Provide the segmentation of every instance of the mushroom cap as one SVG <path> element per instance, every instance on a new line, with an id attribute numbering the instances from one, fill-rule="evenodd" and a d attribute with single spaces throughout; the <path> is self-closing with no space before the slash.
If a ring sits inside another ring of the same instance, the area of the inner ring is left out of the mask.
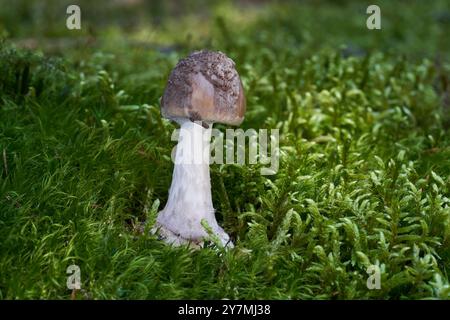
<path id="1" fill-rule="evenodd" d="M 246 105 L 243 87 L 239 76 L 235 68 L 235 63 L 222 52 L 202 51 L 192 52 L 187 58 L 180 60 L 170 74 L 161 102 L 161 112 L 163 117 L 171 119 L 182 118 L 187 118 L 193 121 L 213 122 L 234 125 L 238 125 L 243 122 Z"/>

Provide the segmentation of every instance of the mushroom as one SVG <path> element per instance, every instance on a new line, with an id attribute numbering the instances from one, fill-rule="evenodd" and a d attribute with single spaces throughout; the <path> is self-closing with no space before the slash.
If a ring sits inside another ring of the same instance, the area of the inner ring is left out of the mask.
<path id="1" fill-rule="evenodd" d="M 205 228 L 204 222 L 224 247 L 233 247 L 229 235 L 218 225 L 212 201 L 209 165 L 211 130 L 214 123 L 237 125 L 242 124 L 246 107 L 245 98 L 241 81 L 237 72 L 233 61 L 221 52 L 199 51 L 190 54 L 187 58 L 180 60 L 171 73 L 161 101 L 161 115 L 176 122 L 180 125 L 180 133 L 176 149 L 172 181 L 169 191 L 168 200 L 163 210 L 158 213 L 154 230 L 159 233 L 160 238 L 173 245 L 181 245 L 186 244 L 196 247 L 201 247 L 209 235 Z"/>

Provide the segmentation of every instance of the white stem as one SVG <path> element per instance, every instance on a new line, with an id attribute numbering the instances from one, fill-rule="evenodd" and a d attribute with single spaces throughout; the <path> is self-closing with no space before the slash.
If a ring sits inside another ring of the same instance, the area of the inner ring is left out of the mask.
<path id="1" fill-rule="evenodd" d="M 167 242 L 178 245 L 191 242 L 199 245 L 208 234 L 200 222 L 205 220 L 224 245 L 232 246 L 228 236 L 218 224 L 215 217 L 212 200 L 209 168 L 210 142 L 212 125 L 207 129 L 189 120 L 178 120 L 180 126 L 180 134 L 175 156 L 175 163 L 168 201 L 164 209 L 159 212 L 157 219 L 157 228 Z"/>

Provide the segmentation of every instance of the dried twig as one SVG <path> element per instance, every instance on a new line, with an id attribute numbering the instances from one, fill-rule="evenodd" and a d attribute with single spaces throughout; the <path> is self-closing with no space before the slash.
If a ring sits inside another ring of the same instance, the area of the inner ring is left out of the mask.
<path id="1" fill-rule="evenodd" d="M 4 147 L 3 152 L 3 161 L 4 165 L 5 175 L 8 176 L 8 166 L 6 154 L 6 150 Z"/>

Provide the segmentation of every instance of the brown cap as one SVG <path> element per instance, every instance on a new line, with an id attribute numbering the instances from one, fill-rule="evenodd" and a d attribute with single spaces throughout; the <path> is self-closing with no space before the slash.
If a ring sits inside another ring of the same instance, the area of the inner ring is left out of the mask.
<path id="1" fill-rule="evenodd" d="M 170 118 L 187 118 L 193 121 L 200 121 L 221 123 L 233 125 L 238 125 L 242 123 L 246 107 L 245 98 L 241 81 L 235 67 L 235 63 L 222 52 L 199 51 L 191 54 L 185 59 L 180 60 L 169 76 L 168 82 L 161 101 L 161 112 L 163 117 Z"/>

